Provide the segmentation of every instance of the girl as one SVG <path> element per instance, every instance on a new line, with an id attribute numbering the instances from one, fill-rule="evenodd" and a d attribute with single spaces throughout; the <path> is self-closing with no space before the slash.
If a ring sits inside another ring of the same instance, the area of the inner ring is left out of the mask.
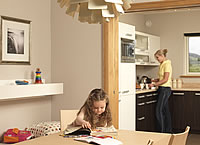
<path id="1" fill-rule="evenodd" d="M 80 109 L 74 122 L 73 121 L 73 125 L 77 126 L 80 125 L 84 128 L 91 128 L 102 127 L 111 126 L 112 124 L 111 112 L 110 109 L 109 104 L 109 100 L 107 94 L 101 89 L 95 89 L 91 91 L 87 99 L 84 104 Z"/>
<path id="2" fill-rule="evenodd" d="M 158 123 L 158 128 L 160 132 L 170 133 L 172 132 L 171 123 L 171 116 L 169 110 L 168 103 L 168 99 L 171 94 L 171 82 L 172 70 L 171 61 L 166 58 L 167 49 L 160 49 L 154 54 L 156 58 L 160 64 L 159 69 L 159 74 L 158 72 L 159 78 L 151 81 L 155 82 L 155 84 L 150 84 L 150 87 L 157 86 L 158 86 L 158 97 L 156 109 L 156 116 Z"/>

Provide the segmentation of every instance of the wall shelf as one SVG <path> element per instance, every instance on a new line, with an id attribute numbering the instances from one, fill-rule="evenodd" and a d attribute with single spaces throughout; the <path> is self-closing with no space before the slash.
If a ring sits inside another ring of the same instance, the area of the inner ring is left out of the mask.
<path id="1" fill-rule="evenodd" d="M 54 95 L 63 94 L 63 83 L 49 83 L 45 84 L 38 84 L 20 85 L 0 85 L 0 100 L 14 99 L 23 98 L 32 97 L 41 96 Z"/>

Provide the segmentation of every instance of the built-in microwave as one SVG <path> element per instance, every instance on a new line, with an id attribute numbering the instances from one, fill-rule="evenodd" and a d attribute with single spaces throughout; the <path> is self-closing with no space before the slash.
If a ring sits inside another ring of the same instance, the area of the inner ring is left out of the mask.
<path id="1" fill-rule="evenodd" d="M 121 62 L 128 63 L 134 63 L 135 61 L 135 41 L 133 40 L 122 38 L 121 39 Z"/>

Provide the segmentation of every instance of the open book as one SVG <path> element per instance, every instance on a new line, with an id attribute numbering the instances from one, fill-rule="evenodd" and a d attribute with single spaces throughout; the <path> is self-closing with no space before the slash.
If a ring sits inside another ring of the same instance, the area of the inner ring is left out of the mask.
<path id="1" fill-rule="evenodd" d="M 117 131 L 114 126 L 109 126 L 111 127 L 98 127 L 94 129 L 91 131 L 91 135 L 104 135 L 113 136 L 117 135 Z"/>
<path id="2" fill-rule="evenodd" d="M 117 130 L 113 127 L 115 126 L 105 127 L 98 127 L 92 130 L 91 130 L 88 128 L 83 128 L 80 126 L 75 127 L 70 125 L 69 125 L 63 133 L 65 135 L 112 135 L 110 136 L 115 135 L 117 135 Z"/>
<path id="3" fill-rule="evenodd" d="M 88 143 L 92 143 L 102 145 L 120 145 L 123 143 L 121 141 L 111 138 L 107 137 L 109 138 L 103 138 L 91 136 L 89 136 L 85 137 L 75 138 L 74 140 L 80 141 Z"/>
<path id="4" fill-rule="evenodd" d="M 66 135 L 90 135 L 91 134 L 91 130 L 88 128 L 83 128 L 79 126 L 78 127 L 68 126 L 66 130 L 65 130 L 63 134 Z"/>

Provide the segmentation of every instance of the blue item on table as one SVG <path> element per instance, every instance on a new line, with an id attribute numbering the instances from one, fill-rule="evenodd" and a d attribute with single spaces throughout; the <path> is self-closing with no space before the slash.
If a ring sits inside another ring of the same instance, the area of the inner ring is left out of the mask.
<path id="1" fill-rule="evenodd" d="M 27 81 L 21 81 L 17 80 L 14 82 L 18 85 L 28 85 L 30 83 Z"/>

